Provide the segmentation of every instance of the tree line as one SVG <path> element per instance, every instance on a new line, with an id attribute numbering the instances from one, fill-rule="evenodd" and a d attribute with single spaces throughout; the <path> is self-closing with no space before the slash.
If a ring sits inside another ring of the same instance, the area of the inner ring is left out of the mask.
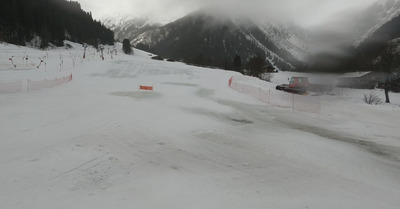
<path id="1" fill-rule="evenodd" d="M 266 59 L 266 55 L 260 52 L 257 52 L 248 59 L 242 59 L 241 55 L 236 54 L 233 58 L 228 58 L 224 61 L 223 61 L 205 56 L 201 53 L 196 57 L 183 60 L 185 63 L 194 65 L 198 66 L 209 67 L 217 67 L 222 69 L 236 71 L 242 73 L 242 74 L 261 78 L 262 75 L 267 72 L 267 68 L 274 68 L 272 64 Z"/>
<path id="2" fill-rule="evenodd" d="M 63 41 L 68 40 L 79 43 L 86 43 L 96 47 L 100 44 L 114 44 L 114 32 L 108 29 L 99 22 L 93 19 L 91 14 L 82 10 L 79 2 L 60 0 L 0 0 L 0 41 L 6 42 L 19 45 L 24 45 L 37 36 L 41 38 L 40 45 L 41 48 L 45 48 L 51 43 L 57 46 L 63 46 Z"/>

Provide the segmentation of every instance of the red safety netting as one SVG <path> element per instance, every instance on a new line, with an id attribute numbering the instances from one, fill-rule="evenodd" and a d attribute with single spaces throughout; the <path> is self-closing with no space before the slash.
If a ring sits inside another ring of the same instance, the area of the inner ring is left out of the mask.
<path id="1" fill-rule="evenodd" d="M 0 82 L 0 93 L 13 93 L 22 92 L 22 80 L 18 80 L 18 81 L 3 83 L 4 82 Z"/>
<path id="2" fill-rule="evenodd" d="M 255 78 L 240 76 L 234 76 L 229 79 L 228 85 L 233 89 L 237 91 L 242 93 L 251 95 L 260 101 L 274 106 L 286 108 L 290 108 L 296 111 L 301 111 L 313 113 L 321 113 L 321 103 L 320 96 L 316 96 L 298 95 L 290 93 L 274 90 L 276 89 L 266 89 L 258 87 L 251 85 L 251 82 L 245 82 Z"/>
<path id="3" fill-rule="evenodd" d="M 72 74 L 68 75 L 70 76 L 66 76 L 61 78 L 57 78 L 53 80 L 49 80 L 45 79 L 46 80 L 38 81 L 28 80 L 27 89 L 27 91 L 38 90 L 46 88 L 48 88 L 63 84 L 72 80 Z"/>

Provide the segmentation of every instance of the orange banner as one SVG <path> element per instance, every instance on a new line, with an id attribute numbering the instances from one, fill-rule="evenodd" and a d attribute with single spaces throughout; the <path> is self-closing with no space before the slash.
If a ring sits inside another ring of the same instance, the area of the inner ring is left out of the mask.
<path id="1" fill-rule="evenodd" d="M 151 86 L 142 86 L 141 84 L 140 89 L 143 90 L 153 90 L 153 87 Z"/>

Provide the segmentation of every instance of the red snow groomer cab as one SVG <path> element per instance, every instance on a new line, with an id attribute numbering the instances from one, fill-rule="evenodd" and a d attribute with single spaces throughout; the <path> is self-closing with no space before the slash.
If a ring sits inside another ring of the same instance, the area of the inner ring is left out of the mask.
<path id="1" fill-rule="evenodd" d="M 283 84 L 276 86 L 276 89 L 279 90 L 284 90 L 282 91 L 298 94 L 306 94 L 310 86 L 308 79 L 308 77 L 291 77 L 291 78 L 289 81 L 289 85 L 287 84 Z"/>

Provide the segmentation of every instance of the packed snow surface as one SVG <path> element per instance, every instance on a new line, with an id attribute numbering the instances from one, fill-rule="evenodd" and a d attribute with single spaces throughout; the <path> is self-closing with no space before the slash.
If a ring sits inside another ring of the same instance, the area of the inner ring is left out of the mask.
<path id="1" fill-rule="evenodd" d="M 104 209 L 115 208 L 178 208 L 253 209 L 277 208 L 288 209 L 313 208 L 318 209 L 331 208 L 400 209 L 400 131 L 398 126 L 400 119 L 400 98 L 398 94 L 390 93 L 392 104 L 369 106 L 362 101 L 363 94 L 371 92 L 366 90 L 337 89 L 335 94 L 321 96 L 321 113 L 317 114 L 294 111 L 261 103 L 249 95 L 239 93 L 227 87 L 230 76 L 241 76 L 234 72 L 189 66 L 182 63 L 151 60 L 149 54 L 138 50 L 131 56 L 121 54 L 121 43 L 114 47 L 119 52 L 110 59 L 114 46 L 106 47 L 103 61 L 99 56 L 99 52 L 88 48 L 86 58 L 82 59 L 83 47 L 69 42 L 73 49 L 60 48 L 43 51 L 10 45 L 0 44 L 0 82 L 4 83 L 19 80 L 26 86 L 26 79 L 41 80 L 73 74 L 73 80 L 65 84 L 39 90 L 0 95 L 0 208 L 14 209 L 21 208 L 39 209 L 86 208 Z M 275 84 L 255 79 L 248 79 L 248 84 L 274 90 Z M 285 82 L 293 74 L 280 72 L 272 78 L 276 83 Z M 8 59 L 12 56 L 21 60 L 15 68 Z M 138 89 L 141 85 L 154 87 L 154 91 L 145 91 Z M 46 65 L 37 68 L 39 58 L 45 59 Z M 383 98 L 382 90 L 375 90 L 376 94 Z M 27 54 L 32 61 L 22 61 Z"/>

